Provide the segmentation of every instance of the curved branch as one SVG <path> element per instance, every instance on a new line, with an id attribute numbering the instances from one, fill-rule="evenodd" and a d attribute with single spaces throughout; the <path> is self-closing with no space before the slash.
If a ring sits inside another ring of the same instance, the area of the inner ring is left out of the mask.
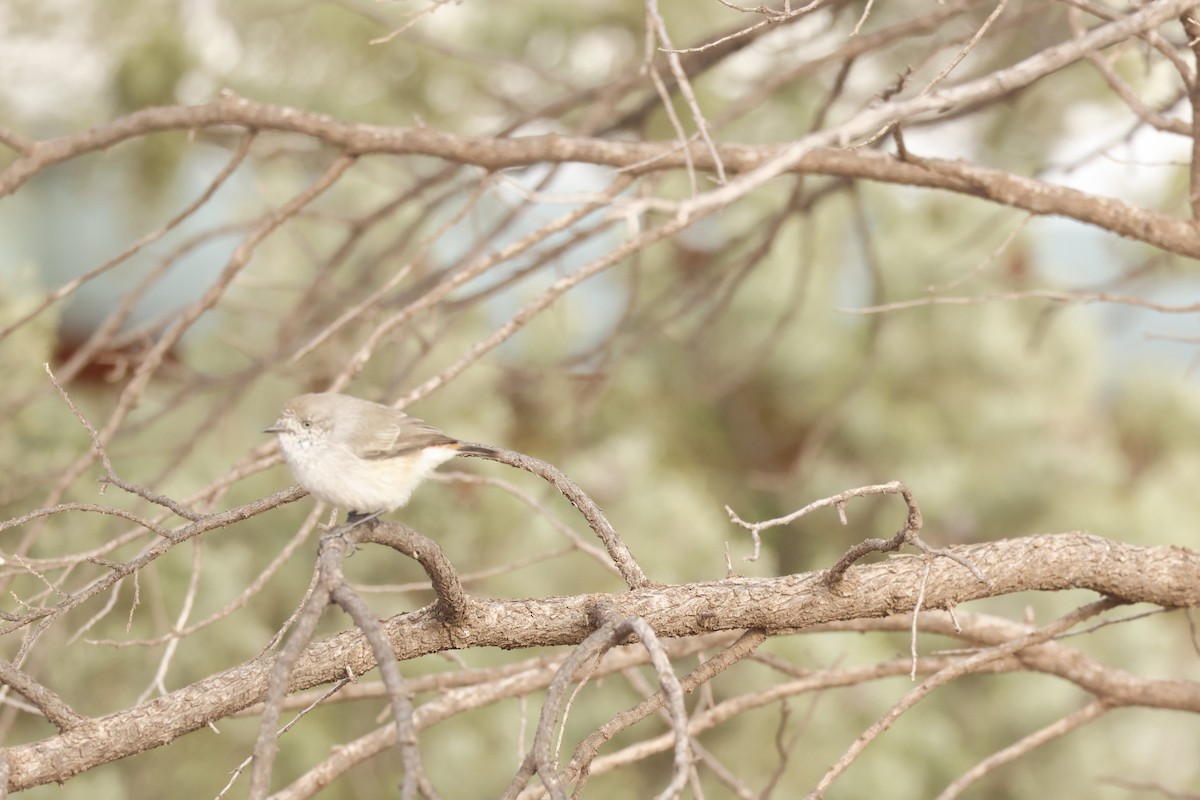
<path id="1" fill-rule="evenodd" d="M 468 612 L 468 599 L 460 577 L 440 546 L 436 542 L 397 522 L 375 520 L 370 523 L 364 524 L 361 531 L 356 531 L 356 541 L 374 543 L 390 547 L 418 562 L 428 575 L 437 598 L 439 612 L 449 625 L 458 625 L 464 622 Z"/>
<path id="2" fill-rule="evenodd" d="M 567 657 L 550 683 L 536 729 L 534 744 L 503 796 L 506 800 L 517 797 L 535 773 L 541 777 L 543 786 L 553 798 L 565 800 L 566 795 L 559 776 L 552 740 L 564 702 L 567 687 L 585 667 L 593 668 L 607 652 L 633 636 L 647 649 L 659 679 L 663 701 L 669 708 L 675 742 L 675 757 L 673 779 L 657 798 L 677 797 L 686 781 L 691 763 L 687 717 L 683 699 L 684 690 L 674 672 L 664 649 L 652 628 L 642 618 L 622 618 L 614 613 L 612 607 L 602 602 L 593 609 L 594 615 L 606 621 L 590 635 Z"/>
<path id="3" fill-rule="evenodd" d="M 762 172 L 748 184 L 727 186 L 698 198 L 707 204 L 729 202 L 776 175 L 791 172 L 859 178 L 967 194 L 1040 215 L 1064 216 L 1183 256 L 1200 257 L 1200 234 L 1189 221 L 1124 202 L 961 161 L 933 159 L 903 160 L 885 154 L 825 146 L 852 140 L 901 121 L 974 105 L 1033 82 L 1093 53 L 1172 19 L 1197 4 L 1196 0 L 1164 0 L 1037 54 L 1005 70 L 948 89 L 878 104 L 834 128 L 818 132 L 790 144 L 758 145 L 717 144 L 713 150 L 700 143 L 684 149 L 675 141 L 635 142 L 553 135 L 494 138 L 461 136 L 424 128 L 399 128 L 350 123 L 326 115 L 289 107 L 259 103 L 231 95 L 205 105 L 148 108 L 77 134 L 35 143 L 0 173 L 0 198 L 15 191 L 34 175 L 52 165 L 85 153 L 100 151 L 124 141 L 157 132 L 236 126 L 250 131 L 267 130 L 308 136 L 350 154 L 426 155 L 493 170 L 539 164 L 576 162 L 607 166 L 636 173 L 693 168 L 714 171 L 719 163 L 730 173 Z"/>
<path id="4" fill-rule="evenodd" d="M 480 445 L 484 449 L 478 452 L 464 450 L 460 455 L 491 460 L 524 470 L 542 478 L 550 483 L 579 510 L 593 530 L 601 540 L 630 589 L 646 588 L 652 584 L 624 542 L 596 503 L 573 481 L 563 472 L 547 462 L 524 454 L 487 445 Z"/>

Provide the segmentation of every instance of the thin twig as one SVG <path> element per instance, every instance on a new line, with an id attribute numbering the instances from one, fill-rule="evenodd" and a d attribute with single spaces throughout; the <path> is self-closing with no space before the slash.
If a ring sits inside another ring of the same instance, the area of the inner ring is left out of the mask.
<path id="1" fill-rule="evenodd" d="M 994 660 L 1017 653 L 1026 648 L 1048 641 L 1082 621 L 1120 605 L 1123 601 L 1113 598 L 1105 598 L 1074 610 L 1058 620 L 1031 633 L 999 646 L 989 648 L 940 671 L 911 691 L 885 715 L 863 733 L 825 774 L 808 796 L 809 800 L 821 798 L 837 777 L 841 775 L 866 747 L 893 724 L 905 712 L 939 686 L 968 673 Z"/>
<path id="2" fill-rule="evenodd" d="M 643 588 L 652 584 L 621 538 L 597 504 L 584 491 L 559 469 L 548 463 L 521 453 L 487 446 L 492 450 L 491 454 L 464 452 L 463 455 L 491 460 L 524 470 L 540 477 L 549 482 L 567 498 L 580 512 L 602 542 L 630 589 Z"/>

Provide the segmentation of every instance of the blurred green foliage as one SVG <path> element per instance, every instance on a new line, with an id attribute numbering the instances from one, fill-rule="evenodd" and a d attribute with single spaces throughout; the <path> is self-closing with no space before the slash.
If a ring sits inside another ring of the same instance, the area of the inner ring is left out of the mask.
<path id="1" fill-rule="evenodd" d="M 1053 233 L 1037 219 L 992 263 L 1019 216 L 969 199 L 789 177 L 569 295 L 498 350 L 410 410 L 462 438 L 494 442 L 553 461 L 599 500 L 654 580 L 676 582 L 724 578 L 726 545 L 737 572 L 762 576 L 819 569 L 862 537 L 894 534 L 904 517 L 898 498 L 852 501 L 844 529 L 830 510 L 764 534 L 763 559 L 748 563 L 749 536 L 729 523 L 726 504 L 747 520 L 768 519 L 854 486 L 903 479 L 923 506 L 926 539 L 936 545 L 1077 529 L 1143 544 L 1200 545 L 1193 521 L 1200 513 L 1200 395 L 1186 362 L 1118 340 L 1092 310 L 1030 301 L 918 307 L 865 316 L 842 310 L 922 296 L 928 287 L 964 284 L 963 294 L 1001 293 L 1039 285 L 1044 264 L 1030 242 Z M 636 8 L 538 2 L 509 7 L 462 4 L 433 12 L 407 36 L 368 45 L 403 23 L 403 11 L 370 3 L 192 3 L 190 12 L 159 0 L 110 0 L 103 15 L 76 8 L 87 34 L 33 2 L 15 2 L 7 15 L 15 34 L 87 49 L 104 67 L 102 101 L 60 105 L 56 123 L 72 131 L 144 106 L 209 100 L 221 89 L 356 121 L 492 135 L 560 96 L 610 80 L 640 60 L 643 18 Z M 265 440 L 260 433 L 287 397 L 322 386 L 354 353 L 357 335 L 379 320 L 365 315 L 298 364 L 265 360 L 285 310 L 316 280 L 322 290 L 286 320 L 314 335 L 402 265 L 431 227 L 422 198 L 365 235 L 348 269 L 325 273 L 322 259 L 343 240 L 342 220 L 383 204 L 427 165 L 387 161 L 335 188 L 305 220 L 261 246 L 252 269 L 179 351 L 180 368 L 155 380 L 108 453 L 122 477 L 185 498 Z M 929 797 L 978 759 L 1079 706 L 1080 692 L 1037 676 L 975 677 L 945 688 L 873 748 L 868 768 L 853 771 L 841 796 Z M 211 533 L 153 563 L 83 637 L 127 641 L 160 636 L 175 624 L 189 580 L 201 581 L 188 625 L 232 603 L 282 548 L 312 506 L 309 500 Z M 0 511 L 6 519 L 37 508 L 58 474 L 91 446 L 85 432 L 45 382 L 59 327 L 55 305 L 0 346 L 5 406 Z M 985 797 L 1071 796 L 1106 774 L 1153 774 L 1168 785 L 1196 782 L 1195 733 L 1181 720 L 1132 712 L 1102 721 L 1025 760 L 980 789 Z M 439 541 L 465 574 L 562 548 L 562 534 L 516 499 L 489 487 L 451 481 L 423 487 L 401 518 Z M 82 645 L 69 641 L 111 598 L 94 598 L 45 635 L 27 664 L 85 714 L 126 707 L 149 685 L 166 645 Z M 68 793 L 96 798 L 152 796 L 169 783 L 211 797 L 249 750 L 258 722 L 243 719 L 72 779 Z M 165 685 L 169 690 L 253 657 L 302 599 L 316 545 L 309 540 L 241 612 L 179 641 Z M 380 348 L 350 391 L 391 399 L 443 369 L 542 284 L 421 322 Z M 536 715 L 509 702 L 428 732 L 421 741 L 434 782 L 448 797 L 495 796 L 516 767 L 518 720 Z M 785 728 L 802 734 L 777 796 L 809 786 L 855 737 L 911 686 L 896 679 L 788 703 Z M 1048 164 L 1046 142 L 1071 129 L 1061 89 L 1037 87 L 984 116 L 969 140 L 997 166 L 1035 172 Z M 1108 663 L 1151 675 L 1194 668 L 1179 615 L 1071 643 Z M 503 598 L 620 589 L 616 577 L 577 553 L 473 583 L 470 591 Z M 729 124 L 728 141 L 780 141 L 800 135 L 823 103 L 826 72 L 777 93 Z M 180 179 L 197 144 L 180 134 L 133 142 L 133 205 L 151 212 L 134 230 L 162 224 L 160 197 Z M 281 781 L 375 724 L 357 703 L 320 710 L 282 741 Z M 765 648 L 802 666 L 871 661 L 907 653 L 906 636 L 823 636 L 773 640 Z M 764 782 L 779 760 L 761 736 L 781 723 L 779 705 L 758 710 L 700 738 L 706 747 Z M 312 180 L 315 158 L 291 141 L 285 158 L 263 158 L 227 211 L 278 205 Z M 44 558 L 100 546 L 129 527 L 114 517 L 65 513 L 46 520 L 31 556 Z M 717 6 L 663 3 L 677 45 L 699 41 L 738 22 Z M 695 82 L 702 106 L 721 105 L 764 78 L 773 67 L 747 62 L 712 71 Z M 632 690 L 588 687 L 572 713 L 568 743 L 637 700 Z M 670 764 L 663 756 L 634 771 L 594 778 L 588 796 L 647 796 L 661 786 Z M 450 466 L 514 483 L 579 532 L 587 530 L 570 507 L 529 476 L 475 463 Z M 417 566 L 401 559 L 360 557 L 347 565 L 355 582 L 392 585 L 421 579 Z M 397 780 L 390 761 L 374 761 L 337 782 L 329 796 L 373 798 Z M 28 269 L 3 273 L 0 326 L 16 318 L 41 298 Z M 1047 620 L 1080 597 L 1009 597 L 971 609 Z M 232 508 L 292 482 L 281 466 L 232 484 L 219 506 Z M 981 72 L 1032 48 L 1064 22 L 1057 15 L 968 66 Z M 832 197 L 786 220 L 765 244 L 756 239 L 798 183 Z M 91 421 L 106 418 L 122 384 L 73 386 L 71 396 Z M 714 682 L 716 697 L 768 678 L 765 666 L 751 664 Z M 381 615 L 428 603 L 428 592 L 372 594 Z M 6 744 L 49 736 L 49 727 L 21 715 Z M 64 499 L 98 503 L 94 464 Z M 414 259 L 414 285 L 442 267 L 436 248 Z M 0 107 L 35 134 L 42 123 L 0 92 Z M 530 653 L 458 653 L 470 665 L 502 664 Z M 643 128 L 650 139 L 673 135 L 666 116 L 656 109 Z M 466 227 L 485 229 L 506 207 L 494 198 Z M 901 72 L 921 40 L 873 68 Z M 439 225 L 465 204 L 465 190 L 441 199 Z M 1079 103 L 1099 95 L 1099 83 L 1080 70 Z M 662 193 L 687 196 L 684 175 L 661 178 Z M 404 665 L 406 672 L 453 668 L 439 657 Z M 109 486 L 104 504 L 146 509 Z M 906 11 L 880 8 L 872 24 L 896 24 Z M 22 597 L 42 590 L 34 576 L 11 584 Z M 81 246 L 78 261 L 93 266 L 107 250 Z M 145 545 L 138 539 L 105 556 L 127 559 Z M 322 632 L 346 629 L 349 621 L 331 611 Z M 591 110 L 580 106 L 563 119 L 577 125 Z M 44 786 L 26 794 L 37 799 L 64 791 Z"/>

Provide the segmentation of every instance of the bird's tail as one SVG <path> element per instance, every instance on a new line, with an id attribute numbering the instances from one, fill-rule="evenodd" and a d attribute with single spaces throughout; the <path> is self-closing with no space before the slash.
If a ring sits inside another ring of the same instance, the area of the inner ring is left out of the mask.
<path id="1" fill-rule="evenodd" d="M 495 457 L 498 453 L 497 449 L 489 446 L 477 443 L 459 441 L 455 444 L 459 455 L 469 455 L 485 457 Z"/>

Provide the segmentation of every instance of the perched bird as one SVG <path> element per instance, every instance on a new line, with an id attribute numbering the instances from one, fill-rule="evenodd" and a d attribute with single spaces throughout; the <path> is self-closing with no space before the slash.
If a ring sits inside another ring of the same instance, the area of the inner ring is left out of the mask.
<path id="1" fill-rule="evenodd" d="M 423 421 L 388 406 L 337 393 L 313 393 L 298 396 L 287 403 L 276 422 L 263 431 L 277 434 L 284 457 L 298 483 L 317 499 L 349 512 L 348 522 L 395 509 L 407 503 L 416 486 L 438 466 L 458 454 L 494 455 L 496 451 L 486 446 L 462 442 L 443 433 Z"/>

